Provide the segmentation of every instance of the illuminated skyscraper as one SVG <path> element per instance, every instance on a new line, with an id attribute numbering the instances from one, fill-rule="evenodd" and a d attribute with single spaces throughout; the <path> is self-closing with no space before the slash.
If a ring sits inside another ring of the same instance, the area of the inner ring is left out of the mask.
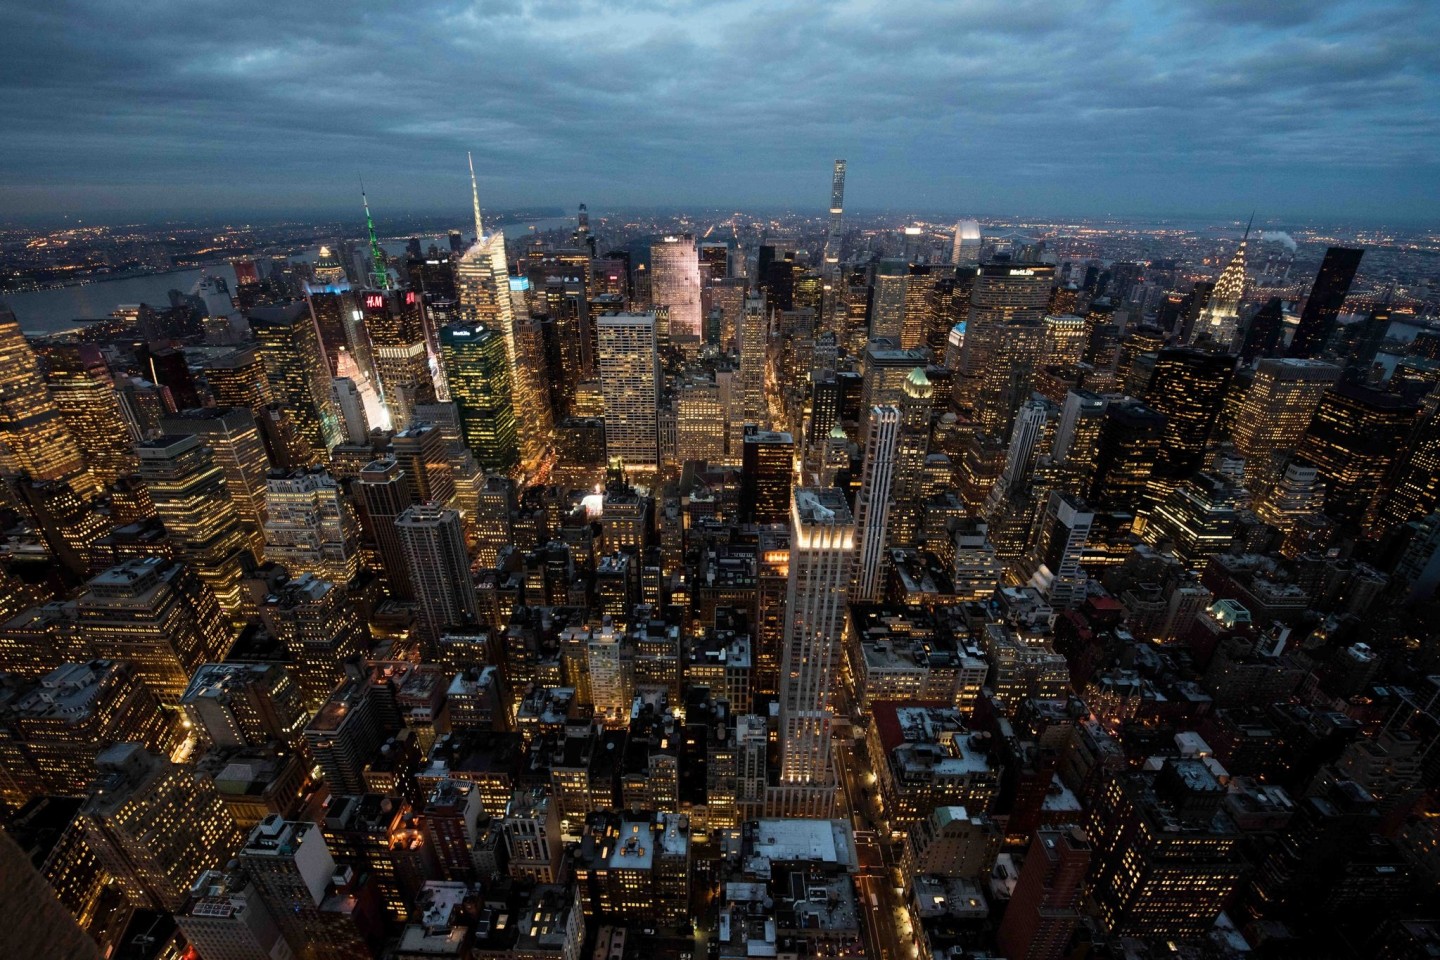
<path id="1" fill-rule="evenodd" d="M 698 255 L 694 237 L 690 234 L 664 236 L 651 246 L 651 304 L 657 310 L 668 310 L 669 342 L 690 350 L 696 349 L 703 336 L 700 296 L 701 291 Z"/>
<path id="2" fill-rule="evenodd" d="M 1024 570 L 1030 586 L 1036 587 L 1056 610 L 1074 609 L 1085 597 L 1086 574 L 1080 563 L 1095 515 L 1082 502 L 1058 490 L 1051 490 L 1036 529 Z"/>
<path id="3" fill-rule="evenodd" d="M 424 308 L 418 292 L 412 289 L 367 289 L 360 294 L 365 326 L 368 333 L 381 394 L 394 427 L 401 430 L 412 423 L 415 406 L 436 402 L 435 384 L 429 366 L 424 319 Z"/>
<path id="4" fill-rule="evenodd" d="M 871 301 L 869 335 L 870 339 L 885 338 L 900 343 L 904 326 L 907 289 L 910 281 L 908 265 L 903 259 L 884 259 L 877 265 L 874 280 Z"/>
<path id="5" fill-rule="evenodd" d="M 1358 269 L 1364 250 L 1355 248 L 1329 247 L 1311 290 L 1287 353 L 1292 357 L 1311 358 L 1321 355 L 1335 333 L 1338 317 Z"/>
<path id="6" fill-rule="evenodd" d="M 459 515 L 455 510 L 428 504 L 411 506 L 395 522 L 419 612 L 418 631 L 423 640 L 433 644 L 444 630 L 451 629 L 472 630 L 480 624 L 480 614 Z"/>
<path id="7" fill-rule="evenodd" d="M 967 219 L 957 222 L 954 228 L 951 261 L 956 267 L 973 266 L 979 254 L 982 240 L 980 226 L 976 220 Z"/>
<path id="8" fill-rule="evenodd" d="M 1089 491 L 1085 499 L 1105 509 L 1136 511 L 1142 504 L 1158 457 L 1165 426 L 1165 416 L 1133 400 L 1108 403 L 1099 433 L 1094 466 Z"/>
<path id="9" fill-rule="evenodd" d="M 1377 494 L 1396 459 L 1404 453 L 1405 444 L 1416 419 L 1417 407 L 1398 396 L 1359 385 L 1343 383 L 1324 395 L 1295 453 L 1317 469 L 1326 486 L 1325 513 L 1347 530 L 1354 531 L 1366 526 L 1381 505 Z"/>
<path id="10" fill-rule="evenodd" d="M 347 601 L 343 587 L 306 574 L 289 580 L 268 596 L 259 611 L 268 631 L 286 648 L 307 710 L 316 711 L 327 701 L 343 675 L 346 661 L 363 653 L 365 648 L 363 629 L 354 609 Z"/>
<path id="11" fill-rule="evenodd" d="M 618 314 L 602 316 L 596 320 L 599 342 L 598 372 L 603 396 L 607 457 L 622 459 L 627 467 L 653 468 L 658 465 L 658 390 L 659 378 L 655 314 Z"/>
<path id="12" fill-rule="evenodd" d="M 282 407 L 300 438 L 310 447 L 311 463 L 324 462 L 331 448 L 341 441 L 339 419 L 330 396 L 330 372 L 322 352 L 314 321 L 304 303 L 293 303 L 279 307 L 254 308 L 248 315 L 274 400 Z"/>
<path id="13" fill-rule="evenodd" d="M 925 495 L 925 470 L 929 444 L 934 388 L 922 368 L 917 366 L 911 369 L 902 384 L 899 405 L 901 421 L 892 495 L 896 501 L 888 522 L 887 541 L 890 546 L 909 546 L 917 540 Z"/>
<path id="14" fill-rule="evenodd" d="M 82 451 L 45 384 L 40 372 L 35 354 L 26 340 L 13 313 L 0 306 L 0 474 L 28 476 L 37 481 L 52 480 L 65 481 L 81 499 L 89 499 L 99 492 L 99 484 L 85 463 Z"/>
<path id="15" fill-rule="evenodd" d="M 878 600 L 883 583 L 884 559 L 889 517 L 893 501 L 892 490 L 901 430 L 900 410 L 892 405 L 873 408 L 867 421 L 861 482 L 855 500 L 855 556 L 854 579 L 849 595 L 853 602 L 873 602 Z"/>
<path id="16" fill-rule="evenodd" d="M 1434 512 L 1440 503 L 1440 398 L 1432 393 L 1423 400 L 1421 414 L 1408 440 L 1406 449 L 1399 459 L 1394 473 L 1388 484 L 1389 488 L 1378 517 L 1377 533 L 1398 524 L 1422 520 Z"/>
<path id="17" fill-rule="evenodd" d="M 207 407 L 188 410 L 161 419 L 160 428 L 166 435 L 199 437 L 225 476 L 226 490 L 245 529 L 245 544 L 257 557 L 263 554 L 263 532 L 266 516 L 266 479 L 270 466 L 257 424 L 249 410 L 223 407 Z"/>
<path id="18" fill-rule="evenodd" d="M 201 579 L 209 586 L 223 610 L 232 615 L 240 613 L 243 557 L 248 551 L 245 534 L 224 473 L 198 435 L 168 435 L 139 444 L 140 475 L 147 487 L 158 514 L 181 556 L 194 566 Z"/>
<path id="19" fill-rule="evenodd" d="M 1260 361 L 1233 428 L 1233 439 L 1237 450 L 1246 457 L 1245 472 L 1247 482 L 1258 483 L 1273 478 L 1283 467 L 1285 459 L 1298 445 L 1310 423 L 1322 397 L 1339 378 L 1341 371 L 1338 366 L 1315 360 L 1268 358 Z"/>
<path id="20" fill-rule="evenodd" d="M 458 411 L 466 444 L 480 465 L 490 472 L 508 473 L 518 461 L 517 429 L 509 367 L 502 338 L 498 332 L 482 325 L 451 324 L 440 331 L 442 360 L 452 399 Z"/>
<path id="21" fill-rule="evenodd" d="M 714 380 L 706 378 L 684 382 L 678 387 L 675 401 L 677 441 L 676 459 L 682 464 L 689 461 L 704 461 L 710 464 L 723 464 L 726 459 L 726 434 L 727 414 L 720 390 Z"/>
<path id="22" fill-rule="evenodd" d="M 833 488 L 800 488 L 795 491 L 791 514 L 791 538 L 780 680 L 781 772 L 774 811 L 793 816 L 828 816 L 834 805 L 834 773 L 830 762 L 832 697 L 838 678 L 846 619 L 846 595 L 851 581 L 855 542 L 855 524 L 842 492 Z"/>
<path id="23" fill-rule="evenodd" d="M 1193 331 L 1193 340 L 1211 342 L 1224 350 L 1230 349 L 1238 329 L 1240 301 L 1244 298 L 1246 279 L 1246 251 L 1250 229 L 1249 225 L 1232 259 L 1221 273 Z"/>
<path id="24" fill-rule="evenodd" d="M 78 817 L 87 841 L 134 908 L 173 911 L 182 905 L 194 880 L 205 870 L 222 868 L 241 846 L 241 836 L 230 813 L 209 779 L 154 755 L 137 744 L 117 744 L 98 756 L 99 779 Z"/>
<path id="25" fill-rule="evenodd" d="M 47 355 L 48 383 L 55 403 L 81 450 L 85 460 L 99 482 L 108 484 L 135 472 L 138 463 L 133 448 L 135 439 L 123 414 L 111 372 L 98 347 L 88 344 L 55 346 Z"/>
<path id="26" fill-rule="evenodd" d="M 731 399 L 736 413 L 731 419 L 731 440 L 732 456 L 742 440 L 744 424 L 754 424 L 763 428 L 770 423 L 765 394 L 765 382 L 768 359 L 767 333 L 768 327 L 765 302 L 761 295 L 746 298 L 739 328 L 740 367 L 738 381 Z"/>
<path id="27" fill-rule="evenodd" d="M 741 459 L 740 522 L 766 524 L 786 523 L 789 513 L 794 454 L 794 443 L 791 433 L 751 430 L 745 434 Z"/>
<path id="28" fill-rule="evenodd" d="M 1223 406 L 1233 375 L 1235 361 L 1233 355 L 1186 348 L 1160 350 L 1144 398 L 1147 407 L 1164 415 L 1166 420 L 1152 478 L 1151 500 L 1157 502 L 1202 466 L 1209 438 Z"/>
<path id="29" fill-rule="evenodd" d="M 98 657 L 131 661 L 137 674 L 167 705 L 177 705 L 194 670 L 204 663 L 223 660 L 230 648 L 232 633 L 214 597 L 188 566 L 156 557 L 150 557 L 117 565 L 88 581 L 86 592 L 76 601 L 76 630 Z"/>
<path id="30" fill-rule="evenodd" d="M 846 160 L 838 159 L 834 162 L 831 197 L 829 211 L 830 218 L 823 255 L 826 265 L 838 265 L 841 254 Z"/>
<path id="31" fill-rule="evenodd" d="M 307 573 L 344 585 L 353 579 L 359 570 L 358 525 L 334 478 L 323 469 L 272 471 L 266 479 L 265 498 L 268 514 L 264 526 L 267 559 L 284 566 L 292 578 Z"/>
<path id="32" fill-rule="evenodd" d="M 1054 272 L 1053 265 L 996 260 L 977 267 L 955 389 L 956 400 L 975 411 L 975 416 L 985 429 L 1003 434 L 1008 428 L 1014 411 L 1026 397 L 1033 369 L 1043 350 L 1045 339 L 1044 317 L 1048 307 Z"/>

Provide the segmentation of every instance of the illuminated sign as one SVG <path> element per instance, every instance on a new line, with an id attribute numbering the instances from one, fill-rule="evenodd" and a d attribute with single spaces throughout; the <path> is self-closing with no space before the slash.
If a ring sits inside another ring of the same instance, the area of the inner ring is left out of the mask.
<path id="1" fill-rule="evenodd" d="M 416 293 L 413 291 L 406 291 L 405 300 L 406 305 L 414 305 L 416 302 Z"/>
<path id="2" fill-rule="evenodd" d="M 518 277 L 509 277 L 509 288 L 513 291 L 524 291 L 530 289 L 530 282 L 528 277 L 524 276 Z"/>
<path id="3" fill-rule="evenodd" d="M 1013 268 L 1009 270 L 1009 276 L 1034 276 L 1034 269 L 1021 269 Z"/>
<path id="4" fill-rule="evenodd" d="M 383 309 L 385 305 L 384 295 L 379 293 L 371 293 L 365 295 L 365 309 L 376 310 Z"/>

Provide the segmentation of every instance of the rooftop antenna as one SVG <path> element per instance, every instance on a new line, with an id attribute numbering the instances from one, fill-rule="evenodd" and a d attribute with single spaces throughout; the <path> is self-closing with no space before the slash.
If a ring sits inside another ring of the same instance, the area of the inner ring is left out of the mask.
<path id="1" fill-rule="evenodd" d="M 478 243 L 483 236 L 481 209 L 478 198 L 478 191 L 471 152 L 467 151 L 467 158 L 472 188 L 472 197 L 474 214 L 476 237 Z"/>
<path id="2" fill-rule="evenodd" d="M 389 276 L 385 266 L 384 254 L 376 235 L 372 217 L 368 207 L 368 200 L 361 177 L 360 183 L 372 263 L 370 279 L 374 287 L 381 290 L 390 290 Z"/>

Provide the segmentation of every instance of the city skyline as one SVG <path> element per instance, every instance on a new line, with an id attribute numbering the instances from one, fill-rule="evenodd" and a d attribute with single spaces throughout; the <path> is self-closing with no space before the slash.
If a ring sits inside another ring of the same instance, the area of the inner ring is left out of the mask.
<path id="1" fill-rule="evenodd" d="M 1064 5 L 945 4 L 894 11 L 860 3 L 834 9 L 746 3 L 703 7 L 416 4 L 339 19 L 322 6 L 296 5 L 279 31 L 264 17 L 228 19 L 221 33 L 192 9 L 156 25 L 108 6 L 81 2 L 64 11 L 12 9 L 17 54 L 0 69 L 4 121 L 15 148 L 0 163 L 0 212 L 15 216 L 189 216 L 217 212 L 349 211 L 357 174 L 395 210 L 441 210 L 464 188 L 459 154 L 474 150 L 482 204 L 509 207 L 534 204 L 792 206 L 825 200 L 813 171 L 848 158 L 847 211 L 910 208 L 976 214 L 1229 216 L 1252 206 L 1277 217 L 1331 216 L 1416 224 L 1440 213 L 1436 76 L 1421 37 L 1434 34 L 1440 13 L 1423 1 L 1244 4 L 1209 0 L 1157 10 L 1134 3 L 1079 0 Z M 590 144 L 585 163 L 575 163 L 575 142 Z"/>

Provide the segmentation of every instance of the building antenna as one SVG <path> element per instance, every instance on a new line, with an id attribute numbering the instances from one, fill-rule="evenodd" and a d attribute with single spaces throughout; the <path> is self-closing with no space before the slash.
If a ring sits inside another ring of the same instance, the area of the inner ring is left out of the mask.
<path id="1" fill-rule="evenodd" d="M 385 266 L 385 260 L 383 251 L 377 239 L 372 217 L 368 207 L 368 200 L 361 177 L 360 183 L 372 263 L 370 278 L 374 287 L 381 290 L 390 290 L 389 276 Z"/>
<path id="2" fill-rule="evenodd" d="M 478 191 L 471 152 L 467 151 L 467 158 L 472 188 L 472 197 L 476 236 L 476 241 L 479 242 L 483 236 L 481 209 L 478 198 Z"/>

